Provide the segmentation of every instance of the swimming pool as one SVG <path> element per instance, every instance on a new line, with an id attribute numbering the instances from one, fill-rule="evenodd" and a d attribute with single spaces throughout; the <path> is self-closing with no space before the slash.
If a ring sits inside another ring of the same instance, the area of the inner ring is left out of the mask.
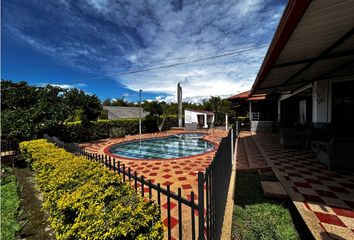
<path id="1" fill-rule="evenodd" d="M 165 137 L 148 139 L 130 141 L 113 145 L 108 148 L 108 152 L 112 155 L 120 157 L 136 159 L 170 159 L 187 157 L 201 154 L 210 151 L 214 148 L 214 144 L 205 140 L 202 137 L 206 134 L 200 133 L 184 133 Z"/>

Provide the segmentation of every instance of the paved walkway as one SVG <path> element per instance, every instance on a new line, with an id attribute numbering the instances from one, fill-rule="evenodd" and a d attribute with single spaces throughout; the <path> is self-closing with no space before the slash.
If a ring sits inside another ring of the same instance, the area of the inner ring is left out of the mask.
<path id="1" fill-rule="evenodd" d="M 239 137 L 237 149 L 236 170 L 245 170 L 258 169 L 269 168 L 269 166 L 265 159 L 263 157 L 261 153 L 258 149 L 254 141 L 250 132 L 248 131 L 241 131 Z"/>
<path id="2" fill-rule="evenodd" d="M 216 147 L 213 151 L 200 155 L 192 157 L 182 158 L 171 160 L 166 159 L 162 160 L 130 160 L 117 157 L 115 159 L 126 166 L 126 169 L 130 168 L 132 172 L 136 171 L 138 176 L 142 176 L 156 184 L 160 183 L 162 187 L 170 186 L 171 191 L 177 193 L 179 187 L 182 189 L 182 196 L 188 199 L 191 199 L 190 192 L 198 193 L 197 175 L 199 171 L 204 172 L 206 168 L 211 162 L 222 138 L 226 136 L 228 132 L 219 129 L 204 131 L 193 131 L 198 132 L 209 133 L 204 138 L 214 143 Z M 107 139 L 89 143 L 82 144 L 79 146 L 91 153 L 95 153 L 104 154 L 104 149 L 113 144 L 131 140 L 142 139 L 172 135 L 184 132 L 180 130 L 173 131 L 157 133 L 128 136 L 124 138 Z M 183 239 L 191 239 L 191 228 L 190 221 L 191 211 L 189 207 L 182 207 L 183 229 Z M 171 222 L 173 239 L 178 239 L 178 212 L 177 201 L 171 200 Z M 167 198 L 161 193 L 162 218 L 165 226 L 167 227 Z M 145 186 L 144 191 L 148 197 L 149 189 Z M 153 197 L 156 201 L 156 191 L 153 191 Z M 194 194 L 195 201 L 197 204 L 197 194 Z M 198 225 L 197 218 L 196 219 L 196 231 Z M 197 216 L 197 210 L 194 214 Z"/>
<path id="3" fill-rule="evenodd" d="M 345 174 L 327 170 L 326 166 L 317 161 L 315 155 L 307 150 L 293 149 L 287 149 L 280 146 L 280 140 L 279 135 L 273 134 L 259 134 L 253 136 L 253 138 L 266 159 L 294 203 L 297 209 L 312 233 L 316 239 L 354 239 L 354 174 Z"/>

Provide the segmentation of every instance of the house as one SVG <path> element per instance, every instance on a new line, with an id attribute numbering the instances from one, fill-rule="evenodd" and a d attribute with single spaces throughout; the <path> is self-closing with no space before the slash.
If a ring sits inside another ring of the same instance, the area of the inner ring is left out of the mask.
<path id="1" fill-rule="evenodd" d="M 322 127 L 330 125 L 333 129 L 341 130 L 343 134 L 349 130 L 353 130 L 354 116 L 354 16 L 354 1 L 323 1 L 295 0 L 290 1 L 282 17 L 276 32 L 250 92 L 251 96 L 261 94 L 277 96 L 277 116 L 282 126 L 311 125 L 315 127 Z"/>
<path id="2" fill-rule="evenodd" d="M 185 109 L 184 111 L 184 115 L 185 125 L 196 123 L 198 128 L 211 128 L 214 124 L 215 119 L 215 115 L 213 112 L 200 110 Z"/>
<path id="3" fill-rule="evenodd" d="M 132 107 L 114 106 L 103 106 L 103 109 L 108 111 L 108 119 L 111 120 L 118 119 L 137 118 L 142 118 L 146 117 L 149 113 L 145 111 L 141 108 L 137 107 Z M 141 112 L 141 116 L 140 114 Z"/>
<path id="4" fill-rule="evenodd" d="M 246 91 L 237 94 L 227 98 L 225 99 L 231 102 L 231 106 L 236 113 L 236 117 L 243 117 L 248 116 L 249 112 L 249 104 L 247 100 L 247 99 L 249 96 L 250 91 Z"/>
<path id="5" fill-rule="evenodd" d="M 236 117 L 243 117 L 248 116 L 250 125 L 249 124 L 250 131 L 254 132 L 261 131 L 271 131 L 277 127 L 277 102 L 276 95 L 268 95 L 262 94 L 254 95 L 250 95 L 250 91 L 246 91 L 233 96 L 227 98 L 231 103 L 232 107 L 236 113 Z M 247 121 L 244 125 L 248 126 Z"/>
<path id="6" fill-rule="evenodd" d="M 283 145 L 304 147 L 304 143 L 310 142 L 311 149 L 317 153 L 317 158 L 331 169 L 354 169 L 354 114 L 354 0 L 342 1 L 331 0 L 325 1 L 294 0 L 289 2 L 284 12 L 272 41 L 250 92 L 251 96 L 263 94 L 267 97 L 274 96 L 277 102 L 277 118 L 282 129 L 281 141 Z"/>

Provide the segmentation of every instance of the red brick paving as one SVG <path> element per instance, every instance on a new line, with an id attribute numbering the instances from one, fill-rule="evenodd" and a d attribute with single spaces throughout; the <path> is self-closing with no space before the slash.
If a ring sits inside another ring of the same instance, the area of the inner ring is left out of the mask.
<path id="1" fill-rule="evenodd" d="M 238 141 L 237 150 L 236 169 L 239 170 L 245 170 L 256 169 L 269 168 L 269 167 L 266 161 L 263 157 L 261 153 L 258 149 L 253 140 L 251 137 L 251 133 L 247 131 L 241 131 L 239 137 Z"/>

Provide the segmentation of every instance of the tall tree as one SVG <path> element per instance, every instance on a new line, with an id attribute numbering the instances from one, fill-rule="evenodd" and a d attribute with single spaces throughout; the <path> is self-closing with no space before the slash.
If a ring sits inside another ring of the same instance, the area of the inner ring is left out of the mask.
<path id="1" fill-rule="evenodd" d="M 158 130 L 161 132 L 167 116 L 167 111 L 166 113 L 167 108 L 167 104 L 165 102 L 151 101 L 152 102 L 145 101 L 143 105 L 144 110 L 150 113 L 149 114 L 146 118 L 148 119 L 152 119 L 157 125 Z"/>
<path id="2" fill-rule="evenodd" d="M 72 89 L 66 90 L 61 88 L 48 85 L 44 87 L 36 87 L 30 86 L 25 82 L 14 83 L 8 80 L 1 80 L 1 119 L 1 138 L 24 140 L 33 138 L 39 133 L 51 128 L 62 124 L 66 121 L 78 111 L 81 112 L 81 117 L 85 122 L 96 120 L 101 109 L 100 102 L 96 96 L 92 96 L 85 94 L 82 90 Z"/>
<path id="3" fill-rule="evenodd" d="M 79 115 L 79 119 L 84 123 L 97 120 L 97 119 L 100 114 L 102 109 L 101 104 L 97 96 L 95 95 L 89 95 L 84 92 L 84 91 L 74 88 L 75 89 L 68 89 L 64 91 L 63 96 L 63 100 L 66 106 L 69 108 L 70 116 L 72 116 L 78 113 Z"/>
<path id="4" fill-rule="evenodd" d="M 113 100 L 111 105 L 114 106 L 129 106 L 128 102 L 122 97 L 123 98 L 117 98 L 114 100 Z"/>
<path id="5" fill-rule="evenodd" d="M 107 99 L 103 100 L 102 105 L 105 106 L 111 106 L 112 104 L 112 99 L 110 98 L 105 98 Z"/>

